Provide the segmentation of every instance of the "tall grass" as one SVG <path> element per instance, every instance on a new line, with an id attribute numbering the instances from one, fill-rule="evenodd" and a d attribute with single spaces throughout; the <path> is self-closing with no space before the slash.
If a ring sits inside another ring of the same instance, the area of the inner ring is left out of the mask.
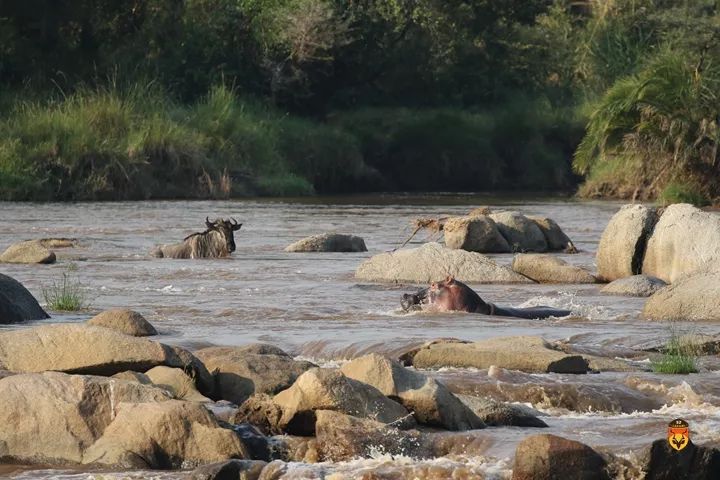
<path id="1" fill-rule="evenodd" d="M 692 335 L 686 336 L 679 335 L 674 331 L 663 351 L 662 357 L 651 362 L 652 370 L 657 373 L 676 374 L 688 374 L 697 372 L 696 360 L 697 356 L 701 353 L 699 347 L 694 343 Z"/>
<path id="2" fill-rule="evenodd" d="M 60 279 L 55 281 L 49 286 L 42 289 L 43 296 L 47 306 L 50 310 L 61 311 L 78 311 L 88 307 L 87 297 L 83 291 L 82 286 L 73 273 L 75 268 L 69 267 L 67 271 L 63 272 Z"/>

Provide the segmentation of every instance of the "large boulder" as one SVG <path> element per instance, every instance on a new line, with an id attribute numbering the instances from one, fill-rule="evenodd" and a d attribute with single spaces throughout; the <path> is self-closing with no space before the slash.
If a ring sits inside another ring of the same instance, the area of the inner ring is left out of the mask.
<path id="1" fill-rule="evenodd" d="M 494 338 L 471 343 L 440 343 L 430 344 L 418 350 L 411 361 L 416 368 L 438 368 L 449 367 L 485 369 L 495 366 L 502 368 L 532 373 L 571 373 L 582 374 L 588 372 L 588 361 L 581 356 L 566 354 L 560 351 L 553 349 L 551 345 L 540 337 L 524 336 Z"/>
<path id="2" fill-rule="evenodd" d="M 488 397 L 482 397 L 467 395 L 459 395 L 458 397 L 464 403 L 488 426 L 508 426 L 529 427 L 544 428 L 549 426 L 534 414 L 519 406 L 494 400 Z"/>
<path id="3" fill-rule="evenodd" d="M 494 221 L 486 215 L 476 215 L 475 216 L 459 217 L 453 217 L 448 219 L 445 223 L 443 229 L 445 242 L 446 246 L 452 249 L 460 249 L 468 251 L 483 253 L 506 253 L 511 251 L 510 246 L 498 229 Z"/>
<path id="4" fill-rule="evenodd" d="M 601 289 L 601 293 L 611 295 L 645 297 L 652 295 L 667 285 L 667 283 L 657 278 L 644 275 L 633 275 L 633 276 L 617 279 L 608 284 Z"/>
<path id="5" fill-rule="evenodd" d="M 428 283 L 445 279 L 449 274 L 464 282 L 471 283 L 533 283 L 529 279 L 512 271 L 509 267 L 499 265 L 486 256 L 478 253 L 446 248 L 436 243 L 428 243 L 418 248 L 400 250 L 390 253 L 385 253 L 374 256 L 362 263 L 356 271 L 356 278 L 368 281 Z"/>
<path id="6" fill-rule="evenodd" d="M 542 232 L 546 241 L 548 250 L 553 251 L 557 251 L 564 250 L 573 245 L 571 240 L 554 220 L 547 217 L 533 216 L 528 216 L 527 218 L 534 222 Z"/>
<path id="7" fill-rule="evenodd" d="M 398 362 L 374 353 L 356 359 L 342 366 L 341 371 L 345 376 L 373 386 L 383 394 L 398 401 L 415 416 L 416 420 L 420 423 L 452 430 L 464 430 L 484 428 L 484 423 L 443 384 L 419 372 L 407 369 Z"/>
<path id="8" fill-rule="evenodd" d="M 235 414 L 230 419 L 230 423 L 237 424 L 247 423 L 252 425 L 259 429 L 259 431 L 266 435 L 278 435 L 284 433 L 280 423 L 283 416 L 283 409 L 273 401 L 272 397 L 266 394 L 255 394 L 242 403 Z"/>
<path id="9" fill-rule="evenodd" d="M 267 464 L 265 461 L 255 460 L 230 460 L 201 466 L 192 471 L 190 475 L 190 480 L 257 480 L 260 476 L 263 469 Z"/>
<path id="10" fill-rule="evenodd" d="M 212 378 L 203 365 L 187 351 L 145 339 L 128 336 L 107 328 L 77 324 L 58 324 L 0 333 L 0 367 L 14 372 L 27 372 L 58 371 L 108 376 L 127 370 L 143 372 L 155 366 L 161 365 L 186 369 L 192 372 L 201 391 L 208 392 L 213 388 Z"/>
<path id="11" fill-rule="evenodd" d="M 102 433 L 99 439 L 86 450 L 83 456 L 83 464 L 100 464 L 123 468 L 178 468 L 220 461 L 235 458 L 248 458 L 248 453 L 239 438 L 232 430 L 220 427 L 211 413 L 198 403 L 170 400 L 160 403 L 120 403 L 116 405 L 116 414 L 114 420 Z"/>
<path id="12" fill-rule="evenodd" d="M 655 320 L 663 320 L 672 321 L 676 320 L 695 321 L 720 321 L 720 272 L 703 272 L 685 277 L 653 294 L 646 302 L 642 314 L 647 318 Z"/>
<path id="13" fill-rule="evenodd" d="M 56 262 L 56 257 L 55 253 L 49 250 L 40 242 L 36 240 L 30 240 L 17 243 L 10 246 L 0 255 L 0 263 L 44 264 L 50 264 Z"/>
<path id="14" fill-rule="evenodd" d="M 296 361 L 279 348 L 261 344 L 236 347 L 213 347 L 197 350 L 195 354 L 215 376 L 215 397 L 234 402 L 239 405 L 253 394 L 275 394 L 291 386 L 300 375 L 316 365 L 306 361 Z"/>
<path id="15" fill-rule="evenodd" d="M 352 235 L 333 233 L 327 233 L 308 237 L 298 241 L 284 248 L 286 252 L 366 252 L 367 248 L 363 238 Z"/>
<path id="16" fill-rule="evenodd" d="M 579 442 L 548 434 L 529 436 L 519 443 L 516 450 L 512 476 L 512 480 L 563 480 L 567 479 L 586 480 L 609 480 L 606 460 L 598 453 L 588 446 Z"/>
<path id="17" fill-rule="evenodd" d="M 88 325 L 98 326 L 112 329 L 128 335 L 139 337 L 157 335 L 157 331 L 140 313 L 127 309 L 112 309 L 100 313 L 88 321 Z"/>
<path id="18" fill-rule="evenodd" d="M 517 252 L 545 252 L 548 248 L 547 242 L 543 233 L 536 223 L 519 212 L 512 211 L 504 212 L 493 213 L 488 216 L 497 224 L 497 226 L 500 232 L 507 241 L 512 251 Z"/>
<path id="19" fill-rule="evenodd" d="M 312 435 L 315 430 L 315 410 L 333 410 L 362 418 L 371 418 L 386 424 L 392 424 L 400 428 L 406 428 L 414 425 L 414 419 L 402 405 L 386 397 L 374 387 L 345 376 L 338 370 L 330 369 L 313 368 L 300 376 L 291 387 L 279 393 L 273 398 L 273 402 L 283 410 L 279 425 L 285 432 L 296 435 Z"/>
<path id="20" fill-rule="evenodd" d="M 512 269 L 516 272 L 525 276 L 539 283 L 555 283 L 578 284 L 595 283 L 596 279 L 592 274 L 580 267 L 572 265 L 557 257 L 546 254 L 518 254 L 513 258 L 512 265 Z"/>
<path id="21" fill-rule="evenodd" d="M 678 452 L 672 449 L 666 439 L 658 439 L 644 453 L 644 463 L 645 480 L 671 480 L 675 479 L 702 480 L 712 480 L 717 478 L 720 471 L 720 450 L 709 446 L 698 446 L 690 441 L 686 447 Z"/>
<path id="22" fill-rule="evenodd" d="M 14 279 L 6 275 L 0 274 L 0 324 L 7 324 L 18 323 L 33 320 L 46 319 L 50 317 L 40 306 L 37 301 L 29 291 L 20 283 Z"/>
<path id="23" fill-rule="evenodd" d="M 646 243 L 657 221 L 658 214 L 657 209 L 635 204 L 630 204 L 622 207 L 610 220 L 601 237 L 596 256 L 596 260 L 599 278 L 604 281 L 611 281 L 641 273 Z"/>
<path id="24" fill-rule="evenodd" d="M 720 216 L 714 213 L 704 212 L 689 204 L 675 204 L 666 208 L 656 225 L 648 241 L 642 266 L 642 274 L 657 277 L 669 283 L 673 283 L 682 276 L 712 266 L 720 260 Z"/>
<path id="25" fill-rule="evenodd" d="M 209 402 L 211 400 L 198 392 L 193 379 L 185 373 L 182 369 L 163 366 L 157 366 L 147 371 L 144 375 L 155 385 L 164 388 L 172 393 L 175 398 L 188 401 L 201 402 Z M 142 383 L 142 378 L 136 380 Z"/>
<path id="26" fill-rule="evenodd" d="M 170 394 L 162 389 L 137 383 L 102 377 L 71 375 L 55 372 L 21 374 L 0 378 L 0 458 L 7 457 L 26 463 L 82 463 L 86 449 L 96 441 L 115 418 L 117 406 L 124 402 L 165 402 L 171 399 Z"/>

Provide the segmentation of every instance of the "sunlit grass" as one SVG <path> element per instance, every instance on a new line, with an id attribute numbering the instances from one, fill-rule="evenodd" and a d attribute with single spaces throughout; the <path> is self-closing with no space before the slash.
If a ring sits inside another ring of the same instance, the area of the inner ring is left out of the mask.
<path id="1" fill-rule="evenodd" d="M 61 278 L 55 281 L 49 286 L 43 288 L 42 292 L 47 306 L 50 310 L 61 311 L 78 311 L 88 307 L 87 295 L 83 292 L 82 286 L 73 273 L 75 269 L 71 265 L 66 272 L 63 272 Z"/>

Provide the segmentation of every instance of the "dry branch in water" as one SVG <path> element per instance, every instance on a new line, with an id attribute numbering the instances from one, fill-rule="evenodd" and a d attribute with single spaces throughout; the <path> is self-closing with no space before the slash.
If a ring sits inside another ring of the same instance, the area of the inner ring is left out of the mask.
<path id="1" fill-rule="evenodd" d="M 431 236 L 439 233 L 444 230 L 444 226 L 448 218 L 449 217 L 444 217 L 435 219 L 427 218 L 419 218 L 413 221 L 411 224 L 414 228 L 410 235 L 403 244 L 393 250 L 394 251 L 402 248 L 410 242 L 420 230 L 425 229 L 430 231 Z"/>

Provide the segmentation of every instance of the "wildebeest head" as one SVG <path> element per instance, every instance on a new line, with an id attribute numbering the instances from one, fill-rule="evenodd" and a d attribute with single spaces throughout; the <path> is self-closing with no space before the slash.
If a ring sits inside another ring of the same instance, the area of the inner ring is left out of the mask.
<path id="1" fill-rule="evenodd" d="M 236 248 L 234 240 L 234 232 L 240 229 L 243 223 L 238 223 L 233 217 L 229 220 L 217 219 L 213 222 L 210 222 L 208 217 L 206 217 L 206 222 L 207 232 L 216 231 L 222 235 L 225 240 L 228 253 L 229 252 L 234 252 Z"/>

